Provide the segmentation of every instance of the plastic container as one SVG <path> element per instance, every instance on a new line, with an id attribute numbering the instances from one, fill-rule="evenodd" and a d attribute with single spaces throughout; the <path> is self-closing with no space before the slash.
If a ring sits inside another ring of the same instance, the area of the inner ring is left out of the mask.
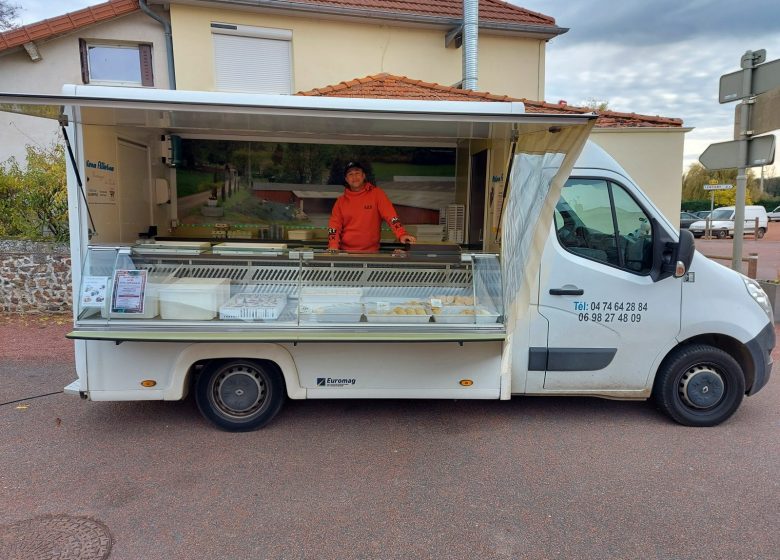
<path id="1" fill-rule="evenodd" d="M 228 301 L 227 303 L 219 308 L 219 317 L 223 320 L 276 320 L 287 305 L 287 294 L 265 294 L 239 293 Z"/>
<path id="2" fill-rule="evenodd" d="M 162 319 L 187 320 L 210 320 L 215 318 L 220 307 L 227 302 L 230 296 L 230 278 L 179 278 L 174 283 L 162 287 L 159 291 L 160 315 Z"/>
<path id="3" fill-rule="evenodd" d="M 433 309 L 434 322 L 445 324 L 484 324 L 495 323 L 499 315 L 481 307 L 451 305 Z"/>
<path id="4" fill-rule="evenodd" d="M 355 303 L 345 303 L 330 305 L 305 305 L 301 302 L 300 311 L 300 321 L 307 322 L 334 323 L 359 323 L 363 312 L 363 304 Z"/>
<path id="5" fill-rule="evenodd" d="M 322 303 L 322 304 L 343 303 L 360 303 L 363 292 L 362 288 L 320 287 L 303 287 L 300 291 L 300 296 L 301 304 L 306 305 Z"/>
<path id="6" fill-rule="evenodd" d="M 396 304 L 380 302 L 370 303 L 365 305 L 365 314 L 367 322 L 378 323 L 426 323 L 430 322 L 431 312 L 430 308 L 420 304 L 413 305 Z"/>

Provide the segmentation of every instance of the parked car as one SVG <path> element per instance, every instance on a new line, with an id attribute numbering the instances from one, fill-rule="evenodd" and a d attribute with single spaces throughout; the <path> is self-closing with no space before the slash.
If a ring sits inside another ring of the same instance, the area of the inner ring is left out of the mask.
<path id="1" fill-rule="evenodd" d="M 682 211 L 680 214 L 680 229 L 688 229 L 693 223 L 702 220 L 696 214 Z"/>
<path id="2" fill-rule="evenodd" d="M 767 218 L 768 216 L 769 221 L 780 221 L 780 205 L 773 210 L 772 211 L 767 213 Z"/>
<path id="3" fill-rule="evenodd" d="M 735 206 L 716 208 L 712 213 L 710 227 L 711 227 L 712 235 L 720 239 L 734 235 L 734 226 Z M 762 238 L 766 232 L 767 226 L 767 218 L 768 214 L 763 206 L 745 206 L 744 212 L 744 233 L 754 233 L 757 224 L 758 228 L 755 232 L 755 238 Z M 690 225 L 689 229 L 694 236 L 698 238 L 705 234 L 706 225 L 706 221 L 700 220 Z"/>

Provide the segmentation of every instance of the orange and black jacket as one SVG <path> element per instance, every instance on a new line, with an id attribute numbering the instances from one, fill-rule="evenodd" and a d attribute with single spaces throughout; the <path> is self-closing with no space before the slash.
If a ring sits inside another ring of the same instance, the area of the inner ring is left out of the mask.
<path id="1" fill-rule="evenodd" d="M 366 182 L 363 188 L 355 193 L 347 187 L 344 194 L 338 198 L 333 208 L 328 227 L 328 249 L 338 249 L 350 252 L 378 252 L 380 245 L 380 232 L 382 219 L 388 224 L 397 238 L 407 234 L 403 227 L 391 202 L 382 189 L 370 183 Z"/>

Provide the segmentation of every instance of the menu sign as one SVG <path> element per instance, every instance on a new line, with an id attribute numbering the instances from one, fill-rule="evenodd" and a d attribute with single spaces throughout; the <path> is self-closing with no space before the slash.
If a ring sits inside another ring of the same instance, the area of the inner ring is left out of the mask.
<path id="1" fill-rule="evenodd" d="M 87 276 L 83 278 L 81 296 L 81 308 L 101 308 L 105 304 L 106 288 L 110 277 L 100 276 Z"/>
<path id="2" fill-rule="evenodd" d="M 111 312 L 114 313 L 140 314 L 144 312 L 144 295 L 147 279 L 147 270 L 115 270 L 111 306 Z"/>

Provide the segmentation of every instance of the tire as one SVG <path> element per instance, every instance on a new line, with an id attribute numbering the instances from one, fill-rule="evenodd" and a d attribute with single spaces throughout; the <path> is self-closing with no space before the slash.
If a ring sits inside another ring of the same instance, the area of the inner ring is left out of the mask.
<path id="1" fill-rule="evenodd" d="M 718 230 L 715 234 L 718 239 L 725 239 L 727 236 L 727 231 L 723 230 Z"/>
<path id="2" fill-rule="evenodd" d="M 756 238 L 759 239 L 763 238 L 766 232 L 765 228 L 759 228 L 756 234 Z"/>
<path id="3" fill-rule="evenodd" d="M 654 385 L 653 396 L 659 408 L 678 423 L 688 426 L 706 427 L 718 425 L 730 417 L 740 405 L 745 393 L 745 379 L 741 368 L 734 358 L 724 351 L 711 346 L 698 344 L 678 347 L 666 359 L 657 374 Z"/>
<path id="4" fill-rule="evenodd" d="M 281 409 L 284 398 L 284 383 L 281 373 L 276 369 L 257 361 L 236 359 L 228 361 L 216 361 L 206 367 L 197 379 L 195 388 L 197 406 L 204 417 L 220 428 L 229 431 L 249 431 L 257 429 L 269 423 Z"/>

